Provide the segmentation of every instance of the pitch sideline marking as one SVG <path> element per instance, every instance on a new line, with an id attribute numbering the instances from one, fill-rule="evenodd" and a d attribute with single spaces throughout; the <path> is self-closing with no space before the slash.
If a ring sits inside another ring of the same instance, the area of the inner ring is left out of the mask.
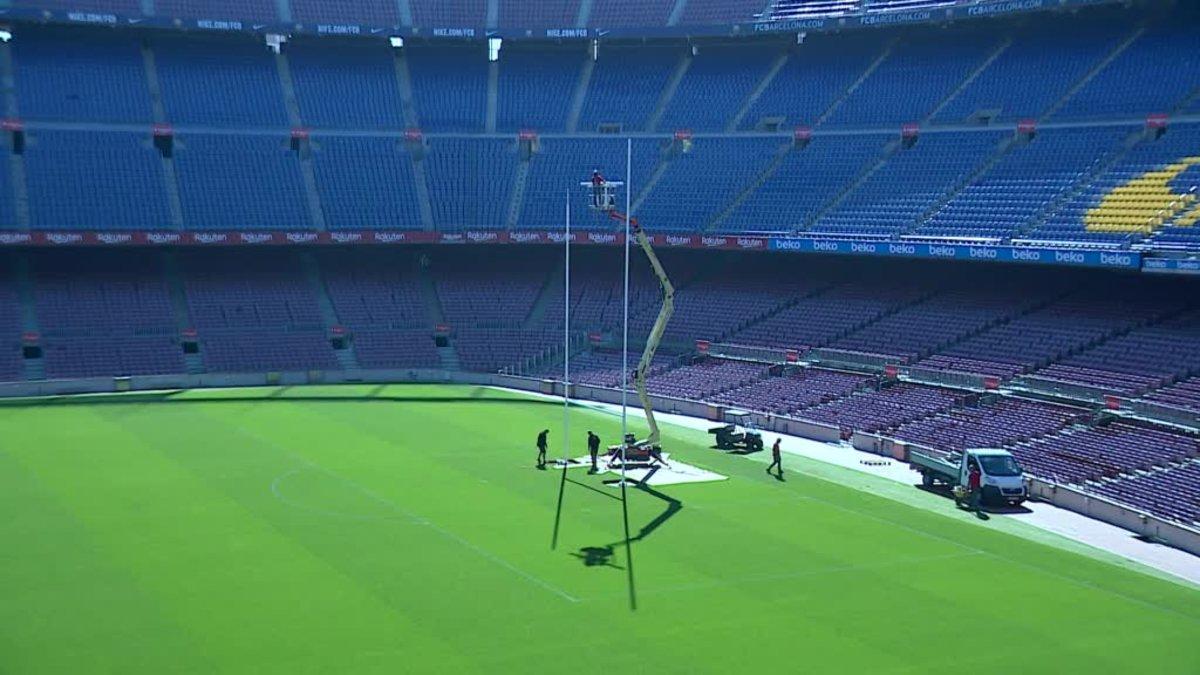
<path id="1" fill-rule="evenodd" d="M 917 534 L 957 546 L 973 553 L 986 555 L 995 559 L 1011 563 L 1030 570 L 1093 590 L 1101 591 L 1117 598 L 1152 609 L 1175 615 L 1194 623 L 1200 623 L 1200 619 L 1171 608 L 1125 594 L 1115 590 L 1098 585 L 1092 582 L 1051 571 L 1033 564 L 974 547 L 937 534 L 818 498 L 797 493 L 790 490 L 782 491 L 798 499 L 813 501 L 849 513 L 908 531 Z M 579 403 L 581 407 L 603 414 L 614 415 L 613 411 L 603 406 L 584 401 Z M 800 474 L 845 488 L 858 489 L 837 482 L 831 479 L 812 474 Z M 871 490 L 859 490 L 875 495 Z"/>

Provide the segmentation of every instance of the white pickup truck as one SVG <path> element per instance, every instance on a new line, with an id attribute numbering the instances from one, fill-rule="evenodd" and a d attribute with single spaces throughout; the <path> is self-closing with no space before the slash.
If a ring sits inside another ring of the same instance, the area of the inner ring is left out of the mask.
<path id="1" fill-rule="evenodd" d="M 914 448 L 909 450 L 909 460 L 913 469 L 922 474 L 923 485 L 930 487 L 939 483 L 957 487 L 966 487 L 968 480 L 968 468 L 971 458 L 975 459 L 981 470 L 982 501 L 986 504 L 999 504 L 1018 505 L 1025 501 L 1028 495 L 1021 467 L 1009 451 L 1001 449 L 968 449 L 962 452 L 941 453 Z"/>

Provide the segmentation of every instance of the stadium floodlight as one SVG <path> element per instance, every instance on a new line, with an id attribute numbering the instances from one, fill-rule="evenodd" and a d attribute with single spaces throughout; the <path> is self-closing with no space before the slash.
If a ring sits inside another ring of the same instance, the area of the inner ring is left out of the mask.
<path id="1" fill-rule="evenodd" d="M 268 48 L 275 54 L 280 54 L 283 46 L 288 40 L 288 35 L 269 33 L 265 35 L 265 42 Z"/>
<path id="2" fill-rule="evenodd" d="M 10 42 L 13 36 L 12 31 L 7 27 L 0 27 L 0 42 L 6 43 Z"/>
<path id="3" fill-rule="evenodd" d="M 404 47 L 404 41 L 403 37 L 397 36 L 390 36 L 389 39 L 389 43 L 392 48 L 399 49 Z"/>
<path id="4" fill-rule="evenodd" d="M 498 61 L 501 48 L 503 43 L 502 38 L 496 37 L 488 38 L 488 59 L 490 62 L 494 62 Z"/>

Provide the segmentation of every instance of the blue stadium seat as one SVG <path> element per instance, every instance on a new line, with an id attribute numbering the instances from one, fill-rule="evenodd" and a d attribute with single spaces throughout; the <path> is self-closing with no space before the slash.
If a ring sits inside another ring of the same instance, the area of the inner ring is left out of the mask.
<path id="1" fill-rule="evenodd" d="M 28 186 L 31 226 L 37 229 L 161 230 L 172 228 L 161 156 L 152 145 L 149 133 L 56 131 L 39 131 L 32 135 L 24 155 Z"/>
<path id="2" fill-rule="evenodd" d="M 131 34 L 99 32 L 80 28 L 56 28 L 23 29 L 12 45 L 16 90 L 22 114 L 25 118 L 68 121 L 150 122 L 152 118 L 150 95 L 138 41 Z"/>
<path id="3" fill-rule="evenodd" d="M 285 136 L 251 136 L 189 135 L 178 139 L 175 160 L 185 226 L 191 229 L 310 229 L 300 165 L 297 155 L 290 150 Z"/>
<path id="4" fill-rule="evenodd" d="M 260 40 L 238 36 L 162 35 L 155 36 L 152 43 L 167 120 L 179 124 L 200 124 L 224 126 L 288 126 L 288 118 L 284 104 L 282 87 L 274 60 Z"/>
<path id="5" fill-rule="evenodd" d="M 477 44 L 458 47 L 426 46 L 405 48 L 410 70 L 419 123 L 423 129 L 431 131 L 484 131 L 486 114 L 488 67 L 485 48 Z"/>
<path id="6" fill-rule="evenodd" d="M 407 151 L 400 148 L 395 138 L 352 138 L 325 137 L 314 140 L 313 165 L 327 227 L 331 229 L 421 229 L 421 221 L 411 159 Z M 370 167 L 370 171 L 363 171 L 362 167 Z"/>
<path id="7" fill-rule="evenodd" d="M 392 49 L 384 42 L 343 41 L 323 38 L 312 40 L 297 40 L 289 44 L 287 51 L 302 122 L 315 127 L 387 128 L 394 129 L 404 126 Z"/>

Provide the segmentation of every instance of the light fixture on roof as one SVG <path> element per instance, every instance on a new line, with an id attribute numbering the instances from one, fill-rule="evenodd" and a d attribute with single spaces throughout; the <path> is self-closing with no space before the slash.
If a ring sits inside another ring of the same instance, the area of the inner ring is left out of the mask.
<path id="1" fill-rule="evenodd" d="M 503 42 L 501 37 L 492 37 L 488 39 L 488 59 L 490 62 L 494 62 L 498 61 Z"/>
<path id="2" fill-rule="evenodd" d="M 0 28 L 0 42 L 7 43 L 12 40 L 13 35 L 9 27 L 5 26 Z"/>
<path id="3" fill-rule="evenodd" d="M 403 37 L 397 36 L 390 36 L 389 39 L 389 43 L 392 48 L 399 49 L 404 46 L 404 41 Z"/>
<path id="4" fill-rule="evenodd" d="M 283 46 L 288 40 L 288 35 L 269 33 L 265 35 L 265 41 L 268 48 L 275 54 L 280 54 Z"/>

